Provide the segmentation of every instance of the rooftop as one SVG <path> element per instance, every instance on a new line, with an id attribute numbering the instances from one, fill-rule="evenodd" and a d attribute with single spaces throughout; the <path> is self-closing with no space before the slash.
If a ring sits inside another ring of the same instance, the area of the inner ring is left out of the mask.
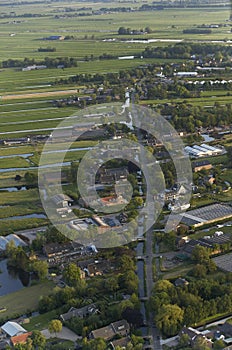
<path id="1" fill-rule="evenodd" d="M 188 211 L 184 213 L 182 218 L 182 222 L 190 226 L 192 225 L 199 226 L 216 221 L 223 220 L 221 219 L 232 217 L 232 208 L 230 205 L 220 204 L 216 204 L 218 203 Z"/>
<path id="2" fill-rule="evenodd" d="M 25 333 L 27 333 L 27 332 L 22 326 L 17 323 L 12 321 L 9 321 L 5 323 L 1 328 L 5 333 L 11 337 Z"/>
<path id="3" fill-rule="evenodd" d="M 28 333 L 21 334 L 16 336 L 11 337 L 11 341 L 14 347 L 17 344 L 21 344 L 26 342 L 28 337 L 31 336 L 32 332 L 28 332 Z"/>

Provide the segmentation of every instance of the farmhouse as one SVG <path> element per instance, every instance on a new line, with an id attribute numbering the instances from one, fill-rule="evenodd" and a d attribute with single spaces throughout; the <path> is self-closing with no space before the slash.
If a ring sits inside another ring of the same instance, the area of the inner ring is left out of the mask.
<path id="1" fill-rule="evenodd" d="M 189 211 L 185 213 L 184 213 L 181 222 L 189 226 L 198 227 L 199 227 L 203 225 L 209 224 L 230 218 L 231 216 L 232 218 L 232 208 L 230 205 L 220 204 L 217 203 Z"/>
<path id="2" fill-rule="evenodd" d="M 56 206 L 67 207 L 72 204 L 73 200 L 68 196 L 64 194 L 58 194 L 56 195 L 51 198 L 53 202 Z"/>
<path id="3" fill-rule="evenodd" d="M 106 169 L 102 169 L 100 172 L 99 182 L 102 184 L 112 184 L 117 181 L 122 180 L 126 180 L 129 173 L 126 167 L 119 167 L 121 168 Z"/>

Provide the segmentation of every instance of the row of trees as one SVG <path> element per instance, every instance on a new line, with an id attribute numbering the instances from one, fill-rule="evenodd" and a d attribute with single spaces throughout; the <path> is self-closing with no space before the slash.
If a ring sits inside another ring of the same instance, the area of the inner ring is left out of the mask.
<path id="1" fill-rule="evenodd" d="M 25 58 L 24 60 L 14 59 L 9 59 L 7 60 L 2 62 L 1 65 L 4 68 L 21 68 L 34 65 L 44 65 L 48 67 L 49 68 L 56 68 L 59 66 L 64 66 L 65 68 L 76 67 L 77 67 L 77 59 L 72 57 L 58 57 L 54 58 L 50 57 L 45 57 L 44 59 L 38 60 L 37 60 L 33 58 Z"/>

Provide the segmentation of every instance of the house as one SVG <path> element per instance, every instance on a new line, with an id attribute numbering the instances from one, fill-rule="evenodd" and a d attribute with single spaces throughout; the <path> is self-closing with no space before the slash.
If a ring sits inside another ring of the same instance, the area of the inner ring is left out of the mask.
<path id="1" fill-rule="evenodd" d="M 64 194 L 58 194 L 54 195 L 51 199 L 56 206 L 67 207 L 71 205 L 73 201 L 73 199 L 68 196 Z"/>
<path id="2" fill-rule="evenodd" d="M 222 325 L 218 325 L 220 326 L 218 328 L 221 334 L 225 335 L 225 337 L 232 337 L 232 325 L 230 323 L 226 322 Z"/>
<path id="3" fill-rule="evenodd" d="M 78 309 L 73 307 L 66 313 L 65 314 L 61 314 L 60 317 L 62 321 L 66 321 L 69 320 L 74 317 L 78 317 L 83 319 L 83 318 L 94 314 L 98 312 L 98 310 L 95 304 L 90 304 Z"/>
<path id="4" fill-rule="evenodd" d="M 186 195 L 189 190 L 182 184 L 177 184 L 173 186 L 172 189 L 166 189 L 164 195 L 165 201 L 172 201 L 179 198 L 180 197 Z"/>
<path id="5" fill-rule="evenodd" d="M 189 345 L 194 346 L 195 342 L 200 338 L 205 341 L 205 345 L 209 347 L 210 348 L 212 348 L 212 344 L 213 344 L 211 339 L 212 337 L 212 333 L 209 331 L 201 332 L 191 327 L 183 327 L 179 334 L 179 338 L 180 337 L 185 334 L 188 335 L 189 339 Z"/>
<path id="6" fill-rule="evenodd" d="M 177 278 L 174 283 L 176 287 L 182 287 L 188 285 L 189 283 L 186 279 L 182 278 Z"/>
<path id="7" fill-rule="evenodd" d="M 207 160 L 203 160 L 201 161 L 193 162 L 192 165 L 193 172 L 197 172 L 203 170 L 208 170 L 212 169 L 212 164 Z"/>
<path id="8" fill-rule="evenodd" d="M 105 206 L 111 206 L 123 204 L 127 204 L 129 202 L 120 195 L 114 195 L 112 196 L 104 197 L 99 199 L 99 202 L 103 204 Z"/>
<path id="9" fill-rule="evenodd" d="M 7 321 L 2 327 L 1 325 L 1 329 L 7 336 L 12 337 L 23 334 L 27 333 L 27 332 L 22 326 L 17 323 L 12 321 Z"/>
<path id="10" fill-rule="evenodd" d="M 23 334 L 22 334 L 11 337 L 11 342 L 13 346 L 17 345 L 18 344 L 25 344 L 27 340 L 32 334 L 32 332 L 28 332 Z"/>
<path id="11" fill-rule="evenodd" d="M 108 260 L 99 260 L 89 259 L 87 260 L 78 262 L 78 266 L 85 272 L 88 277 L 100 276 L 112 270 L 112 267 Z"/>
<path id="12" fill-rule="evenodd" d="M 116 168 L 104 169 L 100 171 L 100 173 L 99 182 L 102 184 L 113 184 L 118 181 L 121 180 L 126 180 L 129 173 L 126 167 L 119 167 L 121 168 Z"/>
<path id="13" fill-rule="evenodd" d="M 95 330 L 94 330 L 90 333 L 89 338 L 92 339 L 102 338 L 106 341 L 108 341 L 112 339 L 117 335 L 124 337 L 129 335 L 130 329 L 130 327 L 127 321 L 125 320 L 121 320 L 116 322 L 115 322 L 105 327 Z"/>
<path id="14" fill-rule="evenodd" d="M 79 244 L 75 242 L 66 242 L 61 244 L 57 243 L 51 243 L 44 245 L 43 250 L 44 253 L 48 259 L 46 260 L 49 264 L 49 266 L 54 266 L 62 263 L 66 264 L 71 260 L 74 258 L 80 257 L 82 255 L 83 249 L 82 245 Z M 82 278 L 86 277 L 83 273 Z"/>
<path id="15" fill-rule="evenodd" d="M 111 342 L 110 343 L 110 344 L 112 348 L 112 350 L 114 350 L 118 347 L 120 347 L 122 349 L 126 349 L 126 347 L 131 340 L 129 337 L 123 337 L 125 338 L 118 339 Z"/>
<path id="16" fill-rule="evenodd" d="M 45 255 L 49 258 L 59 256 L 68 253 L 73 250 L 73 247 L 71 243 L 70 242 L 66 242 L 64 243 L 49 243 L 45 245 L 44 244 L 43 250 Z"/>

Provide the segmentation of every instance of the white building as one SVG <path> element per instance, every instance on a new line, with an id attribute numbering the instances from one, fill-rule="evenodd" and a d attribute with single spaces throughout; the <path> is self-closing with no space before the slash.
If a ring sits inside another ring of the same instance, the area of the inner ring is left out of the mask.
<path id="1" fill-rule="evenodd" d="M 7 321 L 1 328 L 1 329 L 7 336 L 12 337 L 22 334 L 27 333 L 27 329 L 26 331 L 22 326 L 17 323 L 12 321 Z"/>

